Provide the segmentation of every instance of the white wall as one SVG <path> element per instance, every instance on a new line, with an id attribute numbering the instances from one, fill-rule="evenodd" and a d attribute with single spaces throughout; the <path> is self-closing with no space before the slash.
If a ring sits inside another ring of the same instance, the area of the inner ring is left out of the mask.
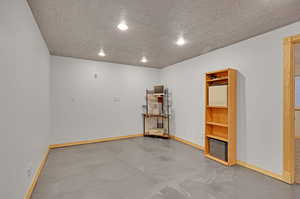
<path id="1" fill-rule="evenodd" d="M 62 57 L 51 56 L 51 92 L 52 100 L 51 105 L 52 117 L 52 126 L 51 143 L 53 144 L 100 138 L 142 133 L 142 105 L 145 104 L 145 89 L 150 88 L 159 82 L 159 70 L 155 69 L 109 63 Z M 99 73 L 98 79 L 93 78 L 95 71 Z"/>
<path id="2" fill-rule="evenodd" d="M 282 61 L 282 39 L 287 36 L 298 34 L 300 30 L 300 22 L 228 47 L 206 54 L 166 68 L 161 71 L 154 69 L 91 61 L 69 58 L 51 57 L 51 94 L 52 126 L 51 143 L 57 143 L 141 133 L 142 129 L 141 107 L 145 102 L 144 96 L 145 88 L 149 88 L 156 84 L 160 83 L 160 77 L 171 90 L 173 97 L 174 117 L 173 133 L 180 137 L 203 145 L 204 108 L 203 95 L 204 72 L 230 67 L 239 70 L 238 84 L 238 159 L 279 174 L 282 170 Z M 49 54 L 47 48 L 25 0 L 2 0 L 0 4 L 0 128 L 1 135 L 0 148 L 1 161 L 0 168 L 0 192 L 1 198 L 14 199 L 23 197 L 33 177 L 27 177 L 26 170 L 30 167 L 37 168 L 49 143 Z M 98 80 L 93 77 L 95 72 L 99 73 Z"/>
<path id="3" fill-rule="evenodd" d="M 0 145 L 0 155 L 1 159 L 0 170 L 0 198 L 15 199 L 23 198 L 33 178 L 27 176 L 26 170 L 31 167 L 35 170 L 39 165 L 48 146 L 49 132 L 49 55 L 48 50 L 37 26 L 34 20 L 31 12 L 25 0 L 1 0 L 0 5 L 0 130 L 1 134 Z"/>
<path id="4" fill-rule="evenodd" d="M 237 147 L 238 155 L 238 159 L 265 169 L 281 174 L 282 170 L 283 142 L 283 117 L 282 119 L 283 108 L 283 38 L 300 33 L 300 23 L 296 23 L 285 27 L 215 51 L 174 65 L 163 69 L 162 76 L 163 82 L 170 88 L 173 95 L 175 113 L 174 118 L 173 133 L 180 137 L 202 145 L 203 145 L 204 123 L 204 74 L 207 72 L 230 67 L 238 70 L 238 142 Z"/>

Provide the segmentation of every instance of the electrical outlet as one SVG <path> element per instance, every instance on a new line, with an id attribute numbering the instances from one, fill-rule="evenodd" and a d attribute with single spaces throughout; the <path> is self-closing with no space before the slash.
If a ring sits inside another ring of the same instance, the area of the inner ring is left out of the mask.
<path id="1" fill-rule="evenodd" d="M 32 166 L 29 166 L 26 171 L 27 177 L 30 178 L 33 176 L 33 170 Z"/>
<path id="2" fill-rule="evenodd" d="M 99 78 L 99 74 L 100 73 L 96 72 L 94 74 L 94 79 L 98 79 Z"/>
<path id="3" fill-rule="evenodd" d="M 113 100 L 115 102 L 120 102 L 120 97 L 114 97 Z"/>

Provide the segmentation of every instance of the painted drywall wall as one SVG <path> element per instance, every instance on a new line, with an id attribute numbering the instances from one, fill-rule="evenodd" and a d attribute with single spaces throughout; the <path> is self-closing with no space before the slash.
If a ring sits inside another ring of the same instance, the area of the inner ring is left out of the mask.
<path id="1" fill-rule="evenodd" d="M 239 160 L 255 165 L 261 168 L 266 169 L 278 174 L 282 174 L 283 138 L 283 121 L 282 117 L 283 109 L 283 38 L 300 33 L 300 23 L 296 23 L 276 30 L 209 53 L 171 66 L 163 69 L 161 78 L 164 84 L 169 87 L 173 97 L 173 107 L 174 111 L 172 132 L 177 136 L 199 144 L 203 146 L 204 126 L 204 74 L 207 72 L 226 68 L 230 67 L 238 70 L 238 135 L 237 152 Z"/>
<path id="2" fill-rule="evenodd" d="M 25 0 L 2 0 L 0 3 L 0 102 L 0 130 L 1 134 L 0 145 L 0 155 L 1 159 L 0 170 L 0 198 L 11 199 L 18 199 L 23 198 L 28 188 L 32 181 L 32 175 L 28 176 L 28 169 L 32 167 L 31 175 L 38 167 L 47 149 L 49 136 L 49 53 L 44 41 L 36 24 L 29 8 Z"/>
<path id="3" fill-rule="evenodd" d="M 79 59 L 53 56 L 51 56 L 51 106 L 52 124 L 51 143 L 53 144 L 100 138 L 142 133 L 142 105 L 145 104 L 145 89 L 159 83 L 159 70 L 155 69 L 102 62 L 91 61 Z M 97 78 L 94 77 L 97 73 Z"/>

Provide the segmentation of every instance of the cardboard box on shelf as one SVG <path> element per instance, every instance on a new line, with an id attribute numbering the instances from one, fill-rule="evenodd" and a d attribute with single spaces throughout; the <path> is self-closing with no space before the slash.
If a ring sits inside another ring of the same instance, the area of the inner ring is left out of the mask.
<path id="1" fill-rule="evenodd" d="M 227 106 L 227 94 L 228 86 L 226 85 L 218 85 L 216 86 L 209 86 L 209 90 L 208 93 L 209 97 L 208 101 L 209 101 L 208 105 L 211 106 Z"/>

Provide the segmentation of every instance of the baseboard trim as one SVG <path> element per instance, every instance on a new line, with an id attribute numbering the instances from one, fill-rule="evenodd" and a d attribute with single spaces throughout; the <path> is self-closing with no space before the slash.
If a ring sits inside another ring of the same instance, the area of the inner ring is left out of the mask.
<path id="1" fill-rule="evenodd" d="M 51 149 L 48 149 L 45 153 L 44 157 L 41 162 L 39 167 L 35 173 L 34 177 L 30 186 L 24 198 L 25 199 L 30 199 L 31 197 L 38 180 L 39 177 L 42 171 L 42 170 L 44 167 L 48 158 L 49 150 Z"/>
<path id="2" fill-rule="evenodd" d="M 197 149 L 204 151 L 204 147 L 200 145 L 194 143 L 178 137 L 174 135 L 171 135 L 170 138 L 183 143 L 191 146 Z"/>
<path id="3" fill-rule="evenodd" d="M 237 160 L 237 165 L 250 169 L 265 175 L 287 183 L 290 183 L 290 180 L 286 177 L 283 176 L 285 175 L 280 175 L 264 169 L 262 169 L 258 167 L 247 163 L 242 161 Z M 196 144 L 186 140 L 173 135 L 170 136 L 170 137 L 175 140 L 191 146 L 197 149 L 204 151 L 204 147 L 200 145 Z"/>
<path id="4" fill-rule="evenodd" d="M 255 171 L 265 175 L 268 176 L 272 177 L 278 180 L 280 180 L 286 182 L 286 180 L 283 175 L 280 175 L 264 169 L 262 169 L 258 167 L 247 163 L 239 160 L 238 159 L 237 164 L 241 166 Z"/>
<path id="5" fill-rule="evenodd" d="M 135 134 L 131 135 L 123 136 L 113 137 L 97 139 L 88 140 L 73 142 L 64 143 L 60 144 L 53 144 L 49 146 L 50 149 L 54 149 L 57 148 L 73 146 L 86 144 L 97 143 L 111 141 L 126 139 L 132 138 L 139 137 L 143 136 L 143 134 Z"/>
<path id="6" fill-rule="evenodd" d="M 79 145 L 86 144 L 103 142 L 119 140 L 123 139 L 127 139 L 131 138 L 140 137 L 144 135 L 142 134 L 132 134 L 134 135 L 121 136 L 115 137 L 105 138 L 90 140 L 76 142 L 72 142 L 60 144 L 57 144 L 49 145 L 48 149 L 45 154 L 43 160 L 42 160 L 40 165 L 35 174 L 31 184 L 24 198 L 25 199 L 30 199 L 31 197 L 38 180 L 39 177 L 47 161 L 50 150 L 53 149 L 63 147 Z"/>

